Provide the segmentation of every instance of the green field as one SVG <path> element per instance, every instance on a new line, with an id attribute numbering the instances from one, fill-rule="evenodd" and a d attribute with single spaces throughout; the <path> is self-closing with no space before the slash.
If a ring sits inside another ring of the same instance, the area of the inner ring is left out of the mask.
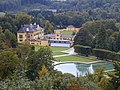
<path id="1" fill-rule="evenodd" d="M 50 47 L 53 52 L 58 52 L 66 50 L 70 49 L 69 48 L 61 47 Z M 42 46 L 35 46 L 35 51 L 38 51 L 40 47 L 44 47 Z"/>
<path id="2" fill-rule="evenodd" d="M 69 48 L 61 47 L 50 47 L 53 52 L 58 52 L 66 50 L 70 49 Z"/>
<path id="3" fill-rule="evenodd" d="M 60 51 L 68 50 L 70 48 L 58 47 L 50 47 L 53 53 L 53 56 L 57 55 L 61 55 L 66 54 Z M 40 47 L 43 47 L 41 46 L 35 46 L 35 51 L 38 51 Z"/>
<path id="4" fill-rule="evenodd" d="M 62 34 L 68 35 L 72 35 L 73 33 L 73 31 L 67 30 L 69 31 L 64 30 L 66 31 L 62 31 Z"/>
<path id="5" fill-rule="evenodd" d="M 79 56 L 72 55 L 70 56 L 57 57 L 55 59 L 62 62 L 66 61 L 70 61 L 83 62 L 90 62 L 94 61 L 94 60 L 86 58 L 79 57 Z"/>
<path id="6" fill-rule="evenodd" d="M 53 52 L 53 56 L 60 55 L 64 55 L 66 53 L 62 52 Z"/>

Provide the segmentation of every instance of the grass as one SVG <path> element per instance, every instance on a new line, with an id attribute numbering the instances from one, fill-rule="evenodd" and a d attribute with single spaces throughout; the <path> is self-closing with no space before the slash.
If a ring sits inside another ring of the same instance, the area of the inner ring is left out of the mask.
<path id="1" fill-rule="evenodd" d="M 60 51 L 68 50 L 70 48 L 58 47 L 50 47 L 53 53 L 53 56 L 57 55 L 61 55 L 66 54 Z M 38 51 L 40 47 L 44 47 L 42 46 L 35 46 L 35 51 Z"/>
<path id="2" fill-rule="evenodd" d="M 72 35 L 73 31 L 68 30 L 67 32 L 66 30 L 61 33 L 67 35 Z"/>
<path id="3" fill-rule="evenodd" d="M 58 52 L 66 50 L 70 49 L 69 48 L 61 47 L 50 47 L 53 52 Z"/>
<path id="4" fill-rule="evenodd" d="M 60 52 L 53 52 L 53 56 L 60 55 L 64 55 L 66 53 Z"/>
<path id="5" fill-rule="evenodd" d="M 79 57 L 79 56 L 72 55 L 70 56 L 57 57 L 55 59 L 62 62 L 66 61 L 70 61 L 83 62 L 90 62 L 94 61 L 94 60 L 86 58 Z"/>
<path id="6" fill-rule="evenodd" d="M 70 49 L 69 48 L 61 47 L 50 47 L 53 52 L 58 52 L 66 50 Z M 35 51 L 38 51 L 40 47 L 44 47 L 42 46 L 35 46 Z"/>

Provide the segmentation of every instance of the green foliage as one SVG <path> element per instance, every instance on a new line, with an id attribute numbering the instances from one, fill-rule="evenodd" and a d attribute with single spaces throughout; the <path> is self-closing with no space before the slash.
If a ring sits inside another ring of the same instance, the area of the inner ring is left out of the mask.
<path id="1" fill-rule="evenodd" d="M 115 45 L 116 49 L 117 53 L 120 49 L 120 30 L 119 32 L 116 39 L 116 47 Z"/>
<path id="2" fill-rule="evenodd" d="M 16 49 L 16 52 L 19 58 L 24 59 L 25 59 L 29 56 L 32 51 L 32 47 L 31 49 L 30 45 L 24 44 L 23 45 L 19 45 Z"/>
<path id="3" fill-rule="evenodd" d="M 107 19 L 105 20 L 99 20 L 89 21 L 85 22 L 82 26 L 85 30 L 89 30 L 92 35 L 95 36 L 102 28 L 103 30 L 103 25 L 104 27 L 104 29 L 109 30 L 107 29 L 112 29 L 113 31 L 117 31 L 118 30 L 115 25 L 117 22 L 115 19 Z"/>
<path id="4" fill-rule="evenodd" d="M 31 79 L 35 79 L 38 75 L 38 71 L 41 69 L 42 65 L 45 65 L 47 69 L 51 69 L 50 68 L 52 64 L 51 60 L 53 60 L 52 53 L 52 52 L 49 47 L 40 47 L 40 49 L 36 52 L 31 55 L 27 58 L 28 68 L 29 71 L 27 72 L 30 74 L 28 74 Z"/>
<path id="5" fill-rule="evenodd" d="M 101 49 L 93 49 L 94 55 L 99 59 L 108 59 L 108 55 L 113 52 L 110 52 L 112 51 Z"/>
<path id="6" fill-rule="evenodd" d="M 85 77 L 87 80 L 92 82 L 96 83 L 100 90 L 107 90 L 108 88 L 110 79 L 105 76 L 104 77 L 104 73 L 105 67 L 101 66 L 97 68 L 96 68 L 94 72 L 94 74 L 90 74 Z"/>
<path id="7" fill-rule="evenodd" d="M 16 15 L 16 20 L 18 20 L 21 25 L 28 24 L 30 24 L 32 20 L 33 17 L 25 13 L 20 13 Z"/>
<path id="8" fill-rule="evenodd" d="M 91 54 L 91 47 L 87 46 L 77 45 L 74 46 L 75 52 L 82 54 L 80 55 L 84 55 L 87 56 Z"/>
<path id="9" fill-rule="evenodd" d="M 0 30 L 0 43 L 1 41 L 0 46 L 1 51 L 2 50 L 6 48 L 6 47 L 10 47 L 15 48 L 17 46 L 17 42 L 15 34 L 11 33 L 8 29 L 4 31 L 6 32 L 3 33 L 2 27 Z"/>
<path id="10" fill-rule="evenodd" d="M 115 71 L 115 74 L 111 75 L 109 75 L 111 78 L 110 82 L 110 86 L 109 87 L 108 86 L 109 90 L 119 90 L 120 86 L 120 62 L 114 62 L 114 64 L 113 64 L 115 68 L 114 67 Z"/>
<path id="11" fill-rule="evenodd" d="M 80 44 L 81 45 L 90 46 L 92 43 L 93 38 L 88 30 L 86 30 L 83 28 L 81 28 L 79 32 L 77 34 L 74 39 L 74 45 Z"/>
<path id="12" fill-rule="evenodd" d="M 101 49 L 107 49 L 108 48 L 107 43 L 107 34 L 105 29 L 103 25 L 102 25 L 96 37 L 97 37 L 96 42 L 96 48 Z"/>
<path id="13" fill-rule="evenodd" d="M 54 32 L 52 24 L 47 20 L 45 22 L 45 34 L 49 34 Z"/>
<path id="14" fill-rule="evenodd" d="M 0 79 L 3 79 L 12 75 L 14 70 L 15 70 L 18 65 L 19 61 L 19 59 L 15 53 L 16 52 L 8 51 L 2 51 L 4 52 L 0 52 Z"/>

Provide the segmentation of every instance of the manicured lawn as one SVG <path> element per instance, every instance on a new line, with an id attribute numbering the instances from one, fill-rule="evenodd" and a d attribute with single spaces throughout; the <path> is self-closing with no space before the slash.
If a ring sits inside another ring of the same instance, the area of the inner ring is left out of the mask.
<path id="1" fill-rule="evenodd" d="M 53 52 L 53 56 L 60 55 L 64 55 L 66 53 L 60 52 Z"/>
<path id="2" fill-rule="evenodd" d="M 58 52 L 66 50 L 70 49 L 69 48 L 61 47 L 50 47 L 53 52 Z"/>
<path id="3" fill-rule="evenodd" d="M 64 62 L 65 61 L 71 61 L 84 62 L 90 62 L 94 61 L 94 60 L 86 58 L 79 57 L 79 56 L 72 55 L 70 56 L 57 57 L 55 58 L 56 60 Z"/>
<path id="4" fill-rule="evenodd" d="M 72 35 L 73 31 L 69 31 L 71 30 L 67 31 L 63 31 L 62 34 L 71 35 Z"/>
<path id="5" fill-rule="evenodd" d="M 53 56 L 57 55 L 61 55 L 66 54 L 60 51 L 68 50 L 70 48 L 58 47 L 50 47 L 53 53 Z M 35 46 L 35 51 L 38 51 L 40 47 L 43 47 L 41 46 Z"/>
<path id="6" fill-rule="evenodd" d="M 70 49 L 69 48 L 61 47 L 50 47 L 53 52 L 58 52 L 66 50 Z M 40 47 L 43 47 L 41 46 L 35 46 L 35 51 L 38 51 Z"/>

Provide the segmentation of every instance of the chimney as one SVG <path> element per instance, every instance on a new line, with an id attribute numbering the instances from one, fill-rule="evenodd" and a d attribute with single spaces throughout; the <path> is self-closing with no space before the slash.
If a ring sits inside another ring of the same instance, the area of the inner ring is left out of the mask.
<path id="1" fill-rule="evenodd" d="M 40 28 L 39 24 L 38 26 L 37 24 L 37 28 Z"/>
<path id="2" fill-rule="evenodd" d="M 29 32 L 29 28 L 26 28 L 26 32 Z"/>
<path id="3" fill-rule="evenodd" d="M 32 26 L 32 23 L 30 23 L 30 26 Z"/>
<path id="4" fill-rule="evenodd" d="M 36 23 L 33 24 L 36 25 Z"/>

